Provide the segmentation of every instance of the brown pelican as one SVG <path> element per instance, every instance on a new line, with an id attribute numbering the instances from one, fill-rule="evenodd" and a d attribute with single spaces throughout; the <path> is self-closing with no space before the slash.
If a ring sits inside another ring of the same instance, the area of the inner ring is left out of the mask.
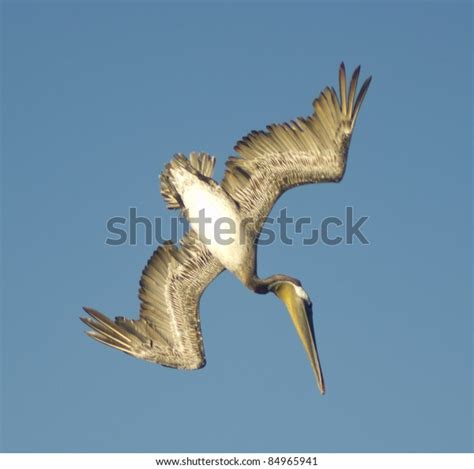
<path id="1" fill-rule="evenodd" d="M 92 308 L 83 308 L 91 317 L 81 319 L 94 330 L 87 333 L 98 341 L 141 359 L 180 369 L 198 369 L 206 364 L 200 325 L 199 301 L 206 287 L 226 268 L 233 273 L 250 289 L 261 294 L 272 292 L 283 301 L 287 308 L 308 356 L 322 394 L 325 388 L 314 335 L 311 301 L 298 280 L 281 273 L 261 280 L 256 274 L 256 242 L 265 219 L 278 198 L 288 189 L 303 184 L 323 182 L 340 182 L 345 171 L 350 140 L 359 111 L 370 83 L 371 76 L 365 81 L 356 97 L 360 66 L 354 72 L 347 92 L 345 67 L 342 63 L 339 70 L 339 97 L 333 88 L 326 88 L 313 103 L 314 111 L 311 116 L 282 124 L 268 126 L 267 131 L 252 132 L 237 144 L 235 149 L 239 156 L 228 158 L 224 177 L 220 185 L 211 178 L 216 159 L 204 153 L 193 153 L 187 158 L 179 154 L 166 166 L 161 176 L 161 192 L 170 209 L 181 209 L 190 223 L 190 229 L 177 246 L 167 242 L 156 250 L 144 270 L 140 282 L 139 296 L 141 303 L 139 320 L 117 317 L 113 321 Z M 215 225 L 220 218 L 233 224 L 233 236 L 224 243 L 215 237 Z M 203 214 L 211 222 L 202 224 L 199 217 Z"/>

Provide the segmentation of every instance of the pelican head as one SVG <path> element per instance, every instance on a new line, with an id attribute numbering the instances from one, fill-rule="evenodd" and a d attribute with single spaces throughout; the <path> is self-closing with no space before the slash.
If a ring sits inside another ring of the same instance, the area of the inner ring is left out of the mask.
<path id="1" fill-rule="evenodd" d="M 269 291 L 272 291 L 285 305 L 306 351 L 316 378 L 321 395 L 325 393 L 325 385 L 317 349 L 314 332 L 312 304 L 311 300 L 299 281 L 288 276 L 285 280 L 278 280 L 272 283 L 268 287 Z"/>

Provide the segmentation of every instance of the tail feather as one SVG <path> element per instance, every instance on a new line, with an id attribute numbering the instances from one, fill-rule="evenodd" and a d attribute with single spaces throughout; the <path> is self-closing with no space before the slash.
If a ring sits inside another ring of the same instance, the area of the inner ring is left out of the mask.
<path id="1" fill-rule="evenodd" d="M 190 172 L 194 172 L 211 179 L 215 164 L 215 158 L 203 152 L 191 152 L 189 158 L 187 158 L 182 154 L 178 154 L 166 165 L 164 171 L 160 174 L 161 193 L 169 209 L 173 209 L 182 208 L 183 204 L 180 196 L 173 183 L 173 179 L 171 174 L 171 170 L 180 167 L 185 169 Z"/>
<path id="2" fill-rule="evenodd" d="M 216 161 L 214 157 L 206 153 L 202 152 L 191 152 L 189 158 L 191 165 L 197 172 L 206 177 L 210 178 L 212 177 Z"/>
<path id="3" fill-rule="evenodd" d="M 172 182 L 171 169 L 175 167 L 183 166 L 187 167 L 187 161 L 183 154 L 176 154 L 173 158 L 165 167 L 163 171 L 160 176 L 160 191 L 169 209 L 176 209 L 182 207 L 182 201 Z"/>

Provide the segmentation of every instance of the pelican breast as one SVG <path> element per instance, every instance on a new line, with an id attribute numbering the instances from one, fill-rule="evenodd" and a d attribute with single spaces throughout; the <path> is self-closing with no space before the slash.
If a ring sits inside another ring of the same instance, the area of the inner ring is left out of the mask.
<path id="1" fill-rule="evenodd" d="M 201 241 L 218 260 L 230 271 L 237 274 L 244 270 L 244 266 L 253 260 L 253 241 L 246 238 L 245 226 L 238 207 L 235 203 L 222 188 L 211 180 L 205 180 L 196 175 L 182 171 L 179 176 L 175 174 L 175 181 L 180 177 L 186 179 L 180 184 L 181 188 L 180 193 L 190 227 L 198 236 Z"/>

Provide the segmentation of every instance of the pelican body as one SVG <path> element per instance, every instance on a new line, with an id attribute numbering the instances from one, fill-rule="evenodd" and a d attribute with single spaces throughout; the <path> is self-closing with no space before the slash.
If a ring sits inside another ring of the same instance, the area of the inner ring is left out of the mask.
<path id="1" fill-rule="evenodd" d="M 228 158 L 224 179 L 219 185 L 212 177 L 216 159 L 205 153 L 191 153 L 188 158 L 178 153 L 166 166 L 160 177 L 161 193 L 170 209 L 180 209 L 189 222 L 190 229 L 177 246 L 167 242 L 155 251 L 144 270 L 140 282 L 139 296 L 141 303 L 140 318 L 136 321 L 117 316 L 114 322 L 94 309 L 84 308 L 90 317 L 81 319 L 93 329 L 87 333 L 98 341 L 141 359 L 180 369 L 198 369 L 206 364 L 200 324 L 199 303 L 202 294 L 209 283 L 225 269 L 233 273 L 246 287 L 259 294 L 274 293 L 285 305 L 306 351 L 321 394 L 326 391 L 315 339 L 312 304 L 300 281 L 287 275 L 278 274 L 262 279 L 258 277 L 256 267 L 256 242 L 265 219 L 278 198 L 287 190 L 298 185 L 323 182 L 339 182 L 345 174 L 349 145 L 356 120 L 371 79 L 367 78 L 356 97 L 360 66 L 355 70 L 347 92 L 345 67 L 342 63 L 339 72 L 339 98 L 334 88 L 326 88 L 313 103 L 314 111 L 311 116 L 286 123 L 269 125 L 266 132 L 252 132 L 237 143 L 235 149 L 239 156 Z M 218 225 L 223 221 L 231 225 L 232 234 L 225 240 L 216 236 Z"/>

